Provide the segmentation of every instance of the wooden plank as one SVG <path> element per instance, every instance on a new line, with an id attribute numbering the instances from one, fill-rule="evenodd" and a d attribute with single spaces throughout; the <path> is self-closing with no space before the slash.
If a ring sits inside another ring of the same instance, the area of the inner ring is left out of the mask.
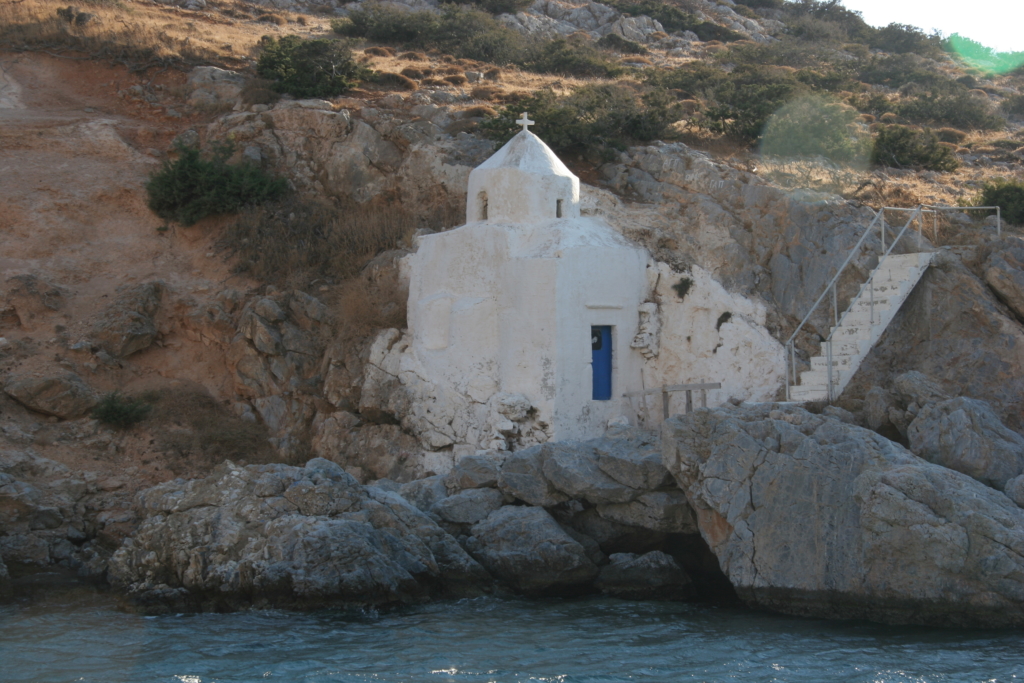
<path id="1" fill-rule="evenodd" d="M 632 392 L 624 393 L 622 397 L 629 397 L 640 396 L 650 394 L 662 393 L 664 391 L 670 392 L 700 390 L 721 389 L 721 383 L 705 383 L 703 384 L 671 385 L 670 386 L 638 392 Z"/>

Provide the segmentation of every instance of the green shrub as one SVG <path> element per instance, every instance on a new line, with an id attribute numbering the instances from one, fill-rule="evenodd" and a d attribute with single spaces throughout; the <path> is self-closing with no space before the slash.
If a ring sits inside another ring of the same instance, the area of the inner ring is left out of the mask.
<path id="1" fill-rule="evenodd" d="M 992 183 L 985 183 L 982 193 L 975 202 L 975 206 L 999 206 L 1001 210 L 1001 219 L 1013 224 L 1024 225 L 1024 184 L 1007 181 L 999 181 Z"/>
<path id="2" fill-rule="evenodd" d="M 924 60 L 914 54 L 898 54 L 874 57 L 860 68 L 859 77 L 864 83 L 883 85 L 893 88 L 899 88 L 910 83 L 919 85 L 936 94 L 962 93 L 967 88 L 940 72 L 934 71 L 924 65 Z"/>
<path id="3" fill-rule="evenodd" d="M 962 129 L 974 129 L 989 130 L 1001 128 L 1006 124 L 1003 119 L 990 113 L 985 103 L 966 92 L 954 95 L 939 95 L 925 94 L 900 102 L 896 108 L 896 113 L 900 116 L 916 123 L 950 126 Z"/>
<path id="4" fill-rule="evenodd" d="M 533 0 L 472 0 L 472 2 L 481 8 L 481 9 L 494 15 L 498 15 L 507 13 L 512 14 L 522 11 L 529 7 L 533 2 Z"/>
<path id="5" fill-rule="evenodd" d="M 416 49 L 436 49 L 459 57 L 501 64 L 520 63 L 527 59 L 532 41 L 497 21 L 492 15 L 480 10 L 446 5 L 441 13 L 426 11 L 409 12 L 382 5 L 370 5 L 349 12 L 348 22 L 338 21 L 331 23 L 334 30 L 344 35 L 363 37 L 376 42 L 397 44 Z"/>
<path id="6" fill-rule="evenodd" d="M 866 162 L 870 146 L 870 136 L 865 129 L 855 123 L 859 115 L 857 111 L 840 103 L 830 101 L 820 96 L 801 97 L 786 105 L 772 116 L 764 132 L 761 147 L 761 153 L 768 156 L 787 157 L 823 156 L 833 161 L 848 163 L 857 161 Z"/>
<path id="7" fill-rule="evenodd" d="M 1001 103 L 1000 107 L 1004 113 L 1011 116 L 1024 117 L 1024 94 L 1018 94 L 1006 97 Z"/>
<path id="8" fill-rule="evenodd" d="M 914 53 L 922 56 L 934 58 L 940 57 L 943 53 L 941 36 L 935 35 L 929 35 L 917 28 L 909 25 L 892 23 L 885 27 L 872 30 L 867 41 L 870 47 L 892 53 Z"/>
<path id="9" fill-rule="evenodd" d="M 787 24 L 801 17 L 808 17 L 821 21 L 830 23 L 845 33 L 848 39 L 864 43 L 874 30 L 866 24 L 859 12 L 853 11 L 844 7 L 836 0 L 800 0 L 796 2 L 785 3 L 782 8 L 792 18 Z"/>
<path id="10" fill-rule="evenodd" d="M 504 108 L 497 116 L 482 123 L 481 128 L 487 137 L 504 143 L 520 130 L 515 121 L 525 109 L 536 122 L 536 130 L 557 153 L 585 153 L 600 159 L 609 159 L 613 150 L 622 149 L 630 143 L 650 141 L 664 137 L 669 126 L 680 117 L 679 108 L 663 90 L 658 89 L 641 96 L 629 86 L 619 84 L 583 86 L 567 97 L 559 97 L 550 91 L 541 91 L 515 105 Z"/>
<path id="11" fill-rule="evenodd" d="M 236 255 L 236 270 L 264 282 L 271 282 L 286 286 L 297 286 L 296 279 L 345 278 L 355 275 L 371 259 L 382 251 L 398 248 L 418 229 L 436 231 L 464 223 L 464 203 L 454 204 L 443 195 L 434 203 L 404 204 L 393 197 L 380 198 L 362 203 L 352 202 L 331 203 L 326 201 L 293 196 L 281 201 L 243 210 L 237 222 L 224 233 L 219 245 Z"/>
<path id="12" fill-rule="evenodd" d="M 782 9 L 785 0 L 736 0 L 738 3 L 754 9 L 764 8 L 769 9 Z"/>
<path id="13" fill-rule="evenodd" d="M 586 78 L 612 78 L 625 72 L 624 68 L 611 61 L 586 39 L 570 38 L 568 39 L 556 39 L 545 43 L 523 66 L 530 71 Z"/>
<path id="14" fill-rule="evenodd" d="M 649 54 L 649 50 L 639 43 L 627 39 L 617 34 L 610 33 L 597 41 L 597 46 L 601 48 L 611 50 L 625 54 L 633 54 L 644 55 Z"/>
<path id="15" fill-rule="evenodd" d="M 898 167 L 921 167 L 926 169 L 945 172 L 954 170 L 959 167 L 959 162 L 952 151 L 941 144 L 937 136 L 929 130 L 920 130 L 898 125 L 889 125 L 879 129 L 873 148 L 871 160 L 875 164 Z"/>
<path id="16" fill-rule="evenodd" d="M 143 420 L 153 407 L 141 399 L 123 395 L 118 390 L 104 395 L 92 412 L 92 417 L 104 424 L 121 429 L 125 429 Z"/>
<path id="17" fill-rule="evenodd" d="M 365 75 L 366 70 L 356 64 L 348 47 L 341 42 L 323 39 L 308 40 L 292 35 L 277 39 L 267 36 L 261 39 L 262 51 L 257 64 L 257 73 L 262 77 L 274 81 L 274 90 L 301 98 L 319 97 L 324 98 L 335 97 L 354 87 L 356 82 Z"/>
<path id="18" fill-rule="evenodd" d="M 731 73 L 729 78 L 717 86 L 713 92 L 713 104 L 705 111 L 702 126 L 713 132 L 724 133 L 740 141 L 752 143 L 758 140 L 772 115 L 788 102 L 808 89 L 792 75 L 774 73 L 755 65 L 740 65 Z"/>
<path id="19" fill-rule="evenodd" d="M 197 148 L 178 146 L 178 159 L 165 162 L 161 170 L 152 175 L 146 185 L 149 206 L 160 218 L 176 221 L 184 225 L 191 225 L 206 216 L 233 212 L 246 205 L 255 204 L 281 197 L 287 190 L 286 181 L 269 175 L 253 163 L 229 165 L 227 159 L 232 151 L 229 146 L 217 147 L 209 158 L 203 158 Z"/>

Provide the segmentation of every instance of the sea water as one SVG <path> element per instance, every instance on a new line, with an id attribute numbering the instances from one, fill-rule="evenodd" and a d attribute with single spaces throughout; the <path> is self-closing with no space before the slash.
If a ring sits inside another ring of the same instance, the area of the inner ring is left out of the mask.
<path id="1" fill-rule="evenodd" d="M 0 682 L 191 683 L 275 681 L 318 682 L 472 682 L 539 681 L 564 683 L 610 681 L 656 681 L 865 683 L 1000 682 L 1024 680 L 1024 631 L 994 631 L 882 626 L 868 623 L 797 619 L 732 607 L 603 599 L 541 600 L 485 598 L 436 603 L 382 612 L 293 612 L 276 610 L 144 617 L 119 611 L 111 595 L 83 590 L 64 590 L 0 605 Z"/>

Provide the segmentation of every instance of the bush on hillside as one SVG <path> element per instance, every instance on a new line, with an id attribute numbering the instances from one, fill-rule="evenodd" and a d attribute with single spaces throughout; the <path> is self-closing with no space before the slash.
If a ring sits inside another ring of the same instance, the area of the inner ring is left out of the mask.
<path id="1" fill-rule="evenodd" d="M 365 69 L 356 64 L 348 47 L 339 41 L 322 39 L 308 40 L 293 35 L 277 39 L 265 35 L 261 40 L 262 51 L 257 64 L 257 72 L 261 77 L 272 80 L 274 89 L 301 98 L 328 98 L 340 95 L 352 88 L 358 80 L 365 75 Z"/>
<path id="2" fill-rule="evenodd" d="M 160 171 L 151 176 L 146 185 L 149 206 L 160 218 L 176 221 L 184 225 L 190 225 L 207 216 L 233 212 L 247 205 L 257 204 L 283 196 L 287 190 L 287 183 L 282 179 L 273 177 L 254 164 L 248 163 L 230 165 L 226 162 L 232 151 L 229 146 L 217 147 L 208 158 L 203 158 L 198 148 L 178 146 L 178 159 L 166 161 Z"/>
<path id="3" fill-rule="evenodd" d="M 1006 97 L 1001 103 L 1000 107 L 1004 113 L 1011 116 L 1024 117 L 1024 94 L 1018 94 Z"/>
<path id="4" fill-rule="evenodd" d="M 350 12 L 347 19 L 332 21 L 334 32 L 349 36 L 363 37 L 376 42 L 392 43 L 415 49 L 436 49 L 458 57 L 500 64 L 520 63 L 525 59 L 532 41 L 497 21 L 492 15 L 480 10 L 447 5 L 441 13 L 426 11 L 409 12 L 382 5 L 368 5 Z"/>
<path id="5" fill-rule="evenodd" d="M 611 0 L 605 3 L 622 13 L 635 16 L 646 15 L 662 24 L 667 32 L 692 31 L 703 41 L 718 40 L 724 42 L 736 41 L 745 39 L 744 35 L 713 23 L 700 20 L 695 14 L 686 11 L 674 4 L 657 0 Z"/>
<path id="6" fill-rule="evenodd" d="M 836 0 L 800 0 L 782 4 L 781 9 L 792 18 L 786 23 L 792 23 L 802 17 L 808 17 L 818 21 L 832 24 L 845 35 L 848 40 L 865 43 L 873 30 L 863 19 L 859 12 L 853 11 L 846 8 Z"/>
<path id="7" fill-rule="evenodd" d="M 704 113 L 702 126 L 713 132 L 726 134 L 740 141 L 754 143 L 759 139 L 771 116 L 783 106 L 808 89 L 791 74 L 780 74 L 755 65 L 740 65 L 731 73 L 729 78 L 714 88 L 712 103 Z"/>
<path id="8" fill-rule="evenodd" d="M 911 83 L 919 85 L 936 94 L 948 94 L 965 92 L 965 87 L 942 73 L 929 68 L 923 59 L 914 54 L 899 54 L 874 57 L 859 69 L 859 79 L 866 83 L 881 85 L 896 89 Z"/>
<path id="9" fill-rule="evenodd" d="M 772 116 L 764 132 L 760 151 L 765 156 L 788 157 L 810 157 L 821 156 L 833 161 L 845 163 L 866 162 L 871 143 L 870 136 L 865 127 L 857 125 L 859 113 L 851 107 L 816 96 L 799 98 L 785 106 Z"/>
<path id="10" fill-rule="evenodd" d="M 596 45 L 601 48 L 611 50 L 625 54 L 631 54 L 644 55 L 649 54 L 649 50 L 639 43 L 627 39 L 615 33 L 609 33 L 597 41 Z"/>
<path id="11" fill-rule="evenodd" d="M 530 71 L 586 78 L 612 78 L 626 72 L 624 68 L 611 61 L 598 49 L 586 39 L 570 37 L 566 39 L 555 39 L 544 44 L 523 66 Z"/>
<path id="12" fill-rule="evenodd" d="M 879 129 L 874 145 L 871 158 L 872 163 L 891 167 L 917 167 L 944 172 L 952 171 L 959 167 L 959 162 L 951 150 L 941 144 L 937 136 L 929 130 L 920 130 L 898 125 L 888 125 Z"/>
<path id="13" fill-rule="evenodd" d="M 1001 128 L 1006 124 L 1003 119 L 990 113 L 986 103 L 966 92 L 954 95 L 939 95 L 925 94 L 902 101 L 896 107 L 896 114 L 912 122 L 933 125 L 949 126 L 961 129 L 970 129 L 991 130 Z"/>
<path id="14" fill-rule="evenodd" d="M 985 183 L 982 193 L 975 202 L 975 206 L 999 206 L 1001 210 L 1001 218 L 1010 223 L 1024 226 L 1024 184 L 1007 181 L 999 181 L 992 183 Z"/>
<path id="15" fill-rule="evenodd" d="M 559 97 L 550 91 L 541 91 L 515 105 L 504 108 L 496 117 L 482 123 L 481 127 L 487 137 L 504 143 L 520 130 L 515 121 L 525 109 L 536 122 L 536 130 L 557 153 L 585 153 L 598 159 L 608 159 L 614 150 L 622 149 L 630 143 L 651 141 L 665 136 L 669 126 L 680 117 L 679 108 L 663 90 L 655 90 L 642 96 L 625 84 L 583 86 L 567 97 Z"/>
<path id="16" fill-rule="evenodd" d="M 92 417 L 102 423 L 120 429 L 126 429 L 141 421 L 150 413 L 152 406 L 139 398 L 126 396 L 118 391 L 114 391 L 104 395 L 92 412 Z"/>
<path id="17" fill-rule="evenodd" d="M 383 251 L 398 248 L 418 229 L 435 231 L 464 223 L 464 206 L 461 202 L 456 206 L 444 198 L 432 205 L 420 203 L 413 210 L 391 197 L 384 197 L 362 203 L 350 202 L 335 204 L 325 201 L 292 196 L 284 200 L 244 210 L 236 223 L 225 232 L 220 245 L 236 254 L 236 270 L 264 282 L 271 282 L 286 286 L 298 286 L 318 278 L 344 278 L 353 276 L 372 258 Z"/>
<path id="18" fill-rule="evenodd" d="M 514 14 L 526 9 L 533 4 L 533 0 L 473 0 L 471 1 L 483 10 L 494 15 L 507 14 Z"/>
<path id="19" fill-rule="evenodd" d="M 892 23 L 879 29 L 874 29 L 870 32 L 867 42 L 870 47 L 886 52 L 899 54 L 914 53 L 924 57 L 937 58 L 943 56 L 942 39 L 938 34 L 929 35 L 914 26 Z"/>

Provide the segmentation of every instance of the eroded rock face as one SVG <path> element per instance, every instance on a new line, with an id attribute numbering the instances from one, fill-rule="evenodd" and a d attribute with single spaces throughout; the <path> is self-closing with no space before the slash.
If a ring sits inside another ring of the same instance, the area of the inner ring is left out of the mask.
<path id="1" fill-rule="evenodd" d="M 125 358 L 150 346 L 156 338 L 157 330 L 153 317 L 157 310 L 164 290 L 164 285 L 160 282 L 150 282 L 131 287 L 122 291 L 115 300 L 99 317 L 93 324 L 91 336 L 95 343 L 114 358 Z"/>
<path id="2" fill-rule="evenodd" d="M 1011 309 L 1018 320 L 1024 320 L 1024 244 L 1017 240 L 1003 242 L 994 248 L 983 266 L 984 280 L 1000 299 Z"/>
<path id="3" fill-rule="evenodd" d="M 77 418 L 89 412 L 98 402 L 98 395 L 76 373 L 64 372 L 59 374 L 47 375 L 19 375 L 10 377 L 3 389 L 7 394 L 31 410 L 65 419 Z"/>
<path id="4" fill-rule="evenodd" d="M 741 598 L 753 605 L 793 614 L 835 618 L 863 618 L 894 623 L 1001 626 L 1024 624 L 1024 512 L 1006 496 L 960 473 L 927 462 L 873 432 L 797 408 L 765 405 L 699 411 L 669 420 L 663 432 L 663 459 L 696 511 L 699 529 Z"/>
<path id="5" fill-rule="evenodd" d="M 583 546 L 575 540 L 543 509 L 538 507 L 506 506 L 492 513 L 484 520 L 473 526 L 467 547 L 475 558 L 495 576 L 524 594 L 541 594 L 555 590 L 563 592 L 574 587 L 583 589 L 597 576 L 598 568 L 589 558 Z"/>
<path id="6" fill-rule="evenodd" d="M 690 596 L 692 590 L 690 577 L 678 565 L 672 557 L 660 551 L 652 551 L 639 556 L 629 553 L 612 554 L 609 558 L 609 563 L 602 568 L 595 584 L 604 594 L 627 599 L 683 600 Z"/>
<path id="7" fill-rule="evenodd" d="M 363 487 L 334 463 L 318 458 L 301 468 L 282 465 L 237 467 L 227 462 L 203 480 L 167 482 L 140 494 L 140 506 L 147 516 L 135 537 L 116 552 L 110 563 L 110 578 L 136 604 L 149 611 L 270 604 L 285 606 L 359 605 L 400 603 L 439 593 L 474 594 L 489 586 L 490 577 L 446 532 L 400 496 L 377 487 Z"/>
<path id="8" fill-rule="evenodd" d="M 961 472 L 995 489 L 1004 490 L 1008 481 L 1024 473 L 1024 438 L 1003 425 L 987 403 L 974 399 L 960 397 L 925 406 L 908 427 L 910 450 L 930 462 Z"/>

